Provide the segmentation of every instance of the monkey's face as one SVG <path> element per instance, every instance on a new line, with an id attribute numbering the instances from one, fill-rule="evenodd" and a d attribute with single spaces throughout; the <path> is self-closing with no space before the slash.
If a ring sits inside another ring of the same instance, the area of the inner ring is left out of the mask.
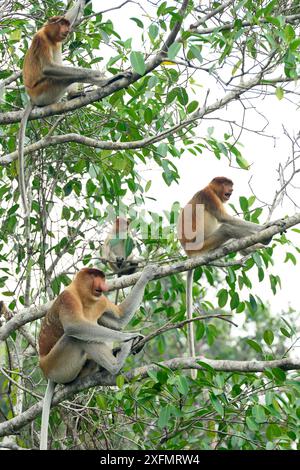
<path id="1" fill-rule="evenodd" d="M 103 292 L 107 291 L 108 289 L 108 285 L 107 287 L 105 276 L 104 278 L 99 276 L 93 276 L 91 288 L 92 295 L 97 298 L 101 296 Z"/>
<path id="2" fill-rule="evenodd" d="M 58 35 L 61 41 L 65 40 L 69 34 L 71 29 L 70 24 L 67 20 L 63 19 L 59 22 L 59 30 Z"/>
<path id="3" fill-rule="evenodd" d="M 96 268 L 84 268 L 78 272 L 73 282 L 75 284 L 81 298 L 84 299 L 88 299 L 95 301 L 101 296 L 103 292 L 107 291 L 108 289 L 106 282 L 105 274 L 100 270 Z"/>
<path id="4" fill-rule="evenodd" d="M 232 194 L 233 190 L 233 186 L 230 184 L 223 184 L 222 192 L 220 197 L 222 201 L 223 202 L 227 202 L 230 198 Z"/>
<path id="5" fill-rule="evenodd" d="M 45 27 L 48 37 L 56 43 L 61 42 L 66 39 L 71 30 L 70 22 L 63 17 L 59 16 L 56 16 L 49 19 Z"/>

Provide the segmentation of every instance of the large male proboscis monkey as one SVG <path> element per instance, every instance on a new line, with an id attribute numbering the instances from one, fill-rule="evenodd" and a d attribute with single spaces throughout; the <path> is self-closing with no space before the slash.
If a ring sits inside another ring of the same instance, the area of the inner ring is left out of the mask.
<path id="1" fill-rule="evenodd" d="M 110 78 L 106 78 L 103 73 L 97 70 L 66 66 L 62 66 L 62 43 L 68 36 L 72 29 L 72 27 L 81 14 L 86 3 L 90 3 L 85 0 L 77 0 L 74 6 L 63 15 L 50 18 L 47 22 L 34 36 L 30 47 L 25 56 L 23 70 L 23 79 L 26 91 L 30 99 L 26 105 L 20 126 L 18 146 L 19 162 L 19 187 L 23 206 L 26 215 L 28 215 L 30 210 L 27 199 L 24 169 L 24 145 L 25 133 L 27 121 L 33 106 L 43 106 L 50 105 L 59 101 L 70 86 L 75 83 L 83 83 L 94 84 L 102 87 L 130 75 L 130 73 L 126 72 L 115 75 Z"/>
<path id="2" fill-rule="evenodd" d="M 224 203 L 230 199 L 233 191 L 233 181 L 225 177 L 216 177 L 203 189 L 197 192 L 182 210 L 179 216 L 177 227 L 178 237 L 184 250 L 189 257 L 197 256 L 220 246 L 230 239 L 238 239 L 255 233 L 265 228 L 261 225 L 246 221 L 228 214 L 224 207 Z M 187 319 L 192 319 L 193 299 L 192 295 L 193 277 L 194 270 L 190 270 L 187 274 L 186 294 L 187 314 Z M 189 353 L 191 357 L 195 357 L 195 346 L 193 322 L 190 322 L 188 326 L 188 337 Z M 192 377 L 196 378 L 196 371 L 192 370 Z M 264 244 L 268 244 L 272 238 L 264 241 Z"/>
<path id="3" fill-rule="evenodd" d="M 125 300 L 119 306 L 113 303 L 102 294 L 108 289 L 105 278 L 105 274 L 100 270 L 93 268 L 84 268 L 78 272 L 71 284 L 57 297 L 42 322 L 39 338 L 40 360 L 40 366 L 45 376 L 48 380 L 48 384 L 44 399 L 42 417 L 40 447 L 41 451 L 47 449 L 48 427 L 50 408 L 53 394 L 56 383 L 63 384 L 69 383 L 78 377 L 83 377 L 94 372 L 100 366 L 115 375 L 119 372 L 132 349 L 143 336 L 137 332 L 121 332 L 131 319 L 141 303 L 147 282 L 153 278 L 155 271 L 155 265 L 148 265 L 142 272 L 139 279 Z M 115 341 L 120 342 L 121 346 L 115 353 L 107 344 Z"/>

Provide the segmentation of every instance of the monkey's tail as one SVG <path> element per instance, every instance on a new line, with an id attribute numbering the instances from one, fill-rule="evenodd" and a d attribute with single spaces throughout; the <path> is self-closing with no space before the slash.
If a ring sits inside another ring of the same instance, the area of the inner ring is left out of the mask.
<path id="1" fill-rule="evenodd" d="M 193 278 L 194 270 L 187 271 L 186 292 L 186 301 L 187 317 L 188 321 L 192 319 L 193 307 L 193 297 L 192 293 L 193 285 Z M 188 343 L 189 353 L 190 357 L 194 358 L 196 357 L 195 350 L 194 326 L 195 325 L 191 321 L 188 325 Z M 191 376 L 194 380 L 197 375 L 197 371 L 193 369 L 191 371 Z"/>
<path id="2" fill-rule="evenodd" d="M 20 125 L 18 144 L 19 166 L 19 188 L 23 206 L 24 207 L 25 215 L 29 215 L 29 210 L 27 198 L 26 193 L 25 174 L 24 153 L 24 145 L 25 135 L 28 118 L 31 112 L 33 107 L 32 103 L 29 100 L 24 111 Z"/>
<path id="3" fill-rule="evenodd" d="M 52 399 L 53 396 L 56 383 L 50 380 L 48 380 L 48 382 L 44 398 L 43 404 L 42 417 L 41 425 L 40 446 L 40 450 L 47 450 L 48 434 L 49 417 Z"/>

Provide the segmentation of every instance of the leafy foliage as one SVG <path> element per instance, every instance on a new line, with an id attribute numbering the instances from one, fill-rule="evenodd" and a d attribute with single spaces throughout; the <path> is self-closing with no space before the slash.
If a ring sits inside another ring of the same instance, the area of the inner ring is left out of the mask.
<path id="1" fill-rule="evenodd" d="M 4 156 L 15 151 L 18 124 L 12 119 L 8 125 L 1 118 L 24 106 L 27 99 L 20 78 L 1 89 L 0 140 L 0 292 L 11 311 L 37 303 L 42 304 L 57 295 L 68 284 L 75 269 L 84 265 L 101 265 L 101 247 L 113 212 L 122 205 L 128 210 L 135 236 L 127 241 L 126 251 L 131 254 L 134 240 L 143 259 L 164 264 L 180 258 L 175 232 L 178 204 L 158 214 L 147 210 L 147 202 L 151 200 L 151 180 L 146 179 L 141 169 L 156 169 L 163 188 L 178 183 L 180 179 L 176 164 L 188 152 L 201 158 L 204 152 L 246 170 L 250 165 L 243 156 L 239 128 L 237 134 L 231 130 L 236 123 L 228 122 L 228 130 L 222 134 L 209 122 L 207 134 L 199 131 L 198 124 L 212 116 L 222 119 L 222 109 L 241 99 L 242 94 L 252 99 L 252 88 L 262 93 L 266 86 L 277 101 L 285 98 L 289 82 L 299 77 L 299 26 L 291 17 L 299 15 L 299 1 L 246 0 L 232 3 L 225 11 L 216 12 L 223 2 L 208 2 L 216 11 L 213 17 L 194 27 L 189 26 L 210 11 L 206 4 L 198 15 L 199 2 L 189 1 L 180 33 L 166 49 L 161 63 L 147 72 L 149 61 L 162 51 L 167 37 L 181 17 L 178 12 L 178 2 L 169 1 L 149 2 L 149 15 L 127 18 L 128 31 L 121 33 L 121 24 L 114 24 L 109 15 L 97 13 L 81 24 L 65 47 L 65 62 L 83 67 L 105 67 L 110 75 L 130 67 L 140 77 L 132 85 L 63 116 L 29 121 L 26 145 L 47 137 L 75 133 L 102 143 L 97 147 L 69 142 L 45 146 L 28 155 L 26 164 L 33 202 L 30 223 L 24 223 L 17 184 L 18 166 L 14 158 L 6 165 Z M 183 356 L 187 348 L 185 327 L 156 336 L 148 345 L 145 353 L 127 362 L 127 369 L 146 363 L 158 363 L 158 369 L 149 368 L 147 378 L 126 383 L 122 374 L 117 379 L 117 389 L 101 388 L 80 394 L 76 399 L 80 412 L 73 408 L 52 410 L 53 448 L 61 448 L 62 443 L 69 447 L 129 449 L 299 449 L 300 391 L 296 373 L 274 368 L 258 374 L 216 371 L 203 360 L 195 381 L 183 370 L 174 371 L 160 363 L 164 360 Z M 196 322 L 197 353 L 215 359 L 270 360 L 284 357 L 296 344 L 296 312 L 290 309 L 275 317 L 253 290 L 253 278 L 263 283 L 276 295 L 281 281 L 274 265 L 274 249 L 277 244 L 285 253 L 287 263 L 297 264 L 298 251 L 283 234 L 267 248 L 255 253 L 242 266 L 235 264 L 236 254 L 227 256 L 228 266 L 221 269 L 206 265 L 195 270 L 194 283 L 195 313 L 231 312 L 233 320 L 243 318 L 237 332 L 230 323 L 218 319 Z M 21 68 L 33 31 L 44 23 L 44 18 L 58 13 L 64 6 L 59 1 L 11 3 L 9 14 L 0 16 L 0 56 L 1 62 L 0 81 L 5 80 Z M 29 390 L 37 388 L 42 394 L 44 387 L 35 352 L 26 356 L 29 341 L 17 330 L 7 341 L 8 351 L 17 351 L 19 359 L 11 364 L 11 355 L 3 348 L 0 353 L 9 369 L 6 376 L 0 374 L 0 422 L 13 417 L 22 393 L 15 384 L 17 380 Z M 176 322 L 185 319 L 185 285 L 183 276 L 174 275 L 151 283 L 146 292 L 145 303 L 130 325 L 148 334 L 168 322 Z M 258 223 L 264 212 L 253 196 L 240 195 L 240 208 L 232 207 L 233 211 L 248 220 Z M 32 447 L 38 443 L 27 425 L 16 438 L 19 446 Z M 206 82 L 226 87 L 224 94 L 208 101 Z M 24 391 L 23 402 L 26 408 L 35 403 L 36 398 Z M 123 150 L 111 144 L 137 143 L 140 145 Z M 27 329 L 34 338 L 37 332 L 36 324 Z M 33 426 L 38 432 L 40 423 L 38 418 Z M 154 230 L 158 236 L 144 236 Z M 122 16 L 126 11 L 124 6 L 118 14 Z"/>

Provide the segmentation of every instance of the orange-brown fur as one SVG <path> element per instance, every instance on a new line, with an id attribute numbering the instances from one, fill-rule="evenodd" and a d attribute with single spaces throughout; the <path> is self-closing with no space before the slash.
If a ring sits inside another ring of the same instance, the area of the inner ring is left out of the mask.
<path id="1" fill-rule="evenodd" d="M 121 316 L 122 314 L 118 306 L 114 305 L 103 295 L 100 295 L 97 299 L 92 293 L 95 288 L 106 289 L 105 276 L 103 272 L 96 269 L 84 268 L 78 273 L 73 281 L 57 298 L 47 313 L 42 322 L 39 339 L 40 359 L 40 365 L 45 374 L 48 375 L 49 369 L 47 362 L 47 356 L 64 333 L 63 324 L 64 320 L 71 320 L 76 323 L 76 320 L 85 320 L 95 324 L 107 309 L 113 309 L 115 313 Z"/>
<path id="2" fill-rule="evenodd" d="M 61 29 L 66 32 L 70 30 L 70 24 L 67 20 L 60 16 L 57 16 L 50 19 L 33 37 L 32 43 L 25 56 L 23 70 L 23 77 L 26 90 L 28 94 L 33 100 L 48 90 L 49 86 L 54 82 L 47 78 L 43 74 L 43 67 L 50 63 L 55 63 L 55 57 L 61 53 L 61 44 L 63 37 L 60 33 Z"/>
<path id="3" fill-rule="evenodd" d="M 188 203 L 187 206 L 192 205 L 192 231 L 195 232 L 197 223 L 196 218 L 196 207 L 199 203 L 204 205 L 204 213 L 205 227 L 203 227 L 204 233 L 204 241 L 217 228 L 218 224 L 217 220 L 219 220 L 222 216 L 226 217 L 226 211 L 223 204 L 224 200 L 224 188 L 232 189 L 233 183 L 230 179 L 223 177 L 216 177 L 203 189 L 197 192 Z M 184 249 L 186 244 L 195 240 L 195 236 L 191 238 L 187 238 L 185 235 L 184 219 L 183 215 L 185 210 L 185 207 L 181 213 L 178 224 L 182 229 L 181 235 L 179 239 Z M 193 254 L 193 253 L 188 250 L 186 254 Z M 201 250 L 197 250 L 198 254 Z"/>

